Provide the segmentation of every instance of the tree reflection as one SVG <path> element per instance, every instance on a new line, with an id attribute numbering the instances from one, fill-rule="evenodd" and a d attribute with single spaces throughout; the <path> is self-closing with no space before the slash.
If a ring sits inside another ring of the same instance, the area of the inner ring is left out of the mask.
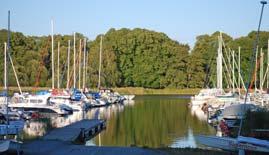
<path id="1" fill-rule="evenodd" d="M 101 135 L 102 145 L 119 146 L 128 146 L 132 145 L 154 147 L 167 146 L 171 145 L 172 141 L 176 138 L 181 137 L 185 137 L 188 133 L 188 129 L 191 129 L 194 134 L 199 133 L 209 134 L 213 134 L 214 130 L 208 126 L 206 122 L 199 121 L 196 117 L 191 115 L 190 111 L 187 105 L 189 101 L 188 99 L 183 99 L 173 98 L 165 96 L 150 96 L 152 97 L 145 96 L 140 98 L 135 101 L 135 106 L 131 107 L 126 107 L 122 113 L 111 115 L 107 123 L 107 129 Z M 96 144 L 98 143 L 98 139 L 96 137 Z"/>

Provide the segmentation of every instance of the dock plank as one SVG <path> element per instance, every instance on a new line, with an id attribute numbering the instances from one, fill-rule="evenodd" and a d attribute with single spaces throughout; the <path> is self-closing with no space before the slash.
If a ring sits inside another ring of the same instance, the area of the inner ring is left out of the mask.
<path id="1" fill-rule="evenodd" d="M 56 141 L 46 141 L 42 140 L 44 141 L 35 141 L 29 144 L 24 144 L 23 149 L 24 153 L 28 155 L 37 155 L 35 154 L 42 155 L 93 155 L 161 155 L 166 154 L 163 152 L 144 148 L 132 147 L 122 147 L 102 146 L 100 147 L 96 146 L 92 146 L 76 145 L 64 142 Z"/>
<path id="2" fill-rule="evenodd" d="M 104 120 L 93 119 L 89 120 L 90 119 L 85 119 L 71 124 L 64 127 L 55 129 L 51 131 L 43 137 L 43 140 L 54 140 L 67 141 L 71 142 L 76 140 L 78 138 L 82 131 L 82 129 L 87 130 L 91 130 L 95 128 L 97 127 L 95 126 L 100 126 L 103 122 L 104 124 Z"/>

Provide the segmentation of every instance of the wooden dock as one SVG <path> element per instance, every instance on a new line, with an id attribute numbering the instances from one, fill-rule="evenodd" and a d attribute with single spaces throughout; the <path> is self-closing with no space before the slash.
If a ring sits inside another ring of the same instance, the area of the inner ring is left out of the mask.
<path id="1" fill-rule="evenodd" d="M 113 147 L 105 146 L 97 147 L 99 146 L 94 146 L 76 145 L 64 142 L 58 141 L 53 141 L 37 140 L 33 142 L 28 144 L 24 144 L 23 147 L 23 151 L 25 155 L 162 155 L 166 153 L 156 150 L 143 148 L 133 147 Z"/>
<path id="2" fill-rule="evenodd" d="M 77 142 L 83 143 L 89 139 L 93 137 L 102 131 L 106 127 L 105 120 L 91 119 L 93 120 L 82 120 L 61 128 L 55 129 L 50 132 L 41 139 L 33 141 L 29 143 L 24 143 L 22 147 L 23 154 L 32 155 L 37 155 L 35 154 L 44 155 L 75 155 L 79 154 L 94 155 L 125 155 L 125 154 L 132 155 L 140 155 L 138 154 L 145 155 L 143 154 L 152 155 L 160 155 L 164 153 L 156 151 L 149 149 L 133 147 L 101 147 L 93 146 L 77 145 Z"/>
<path id="3" fill-rule="evenodd" d="M 85 143 L 85 141 L 89 140 L 90 139 L 99 133 L 104 129 L 106 128 L 106 124 L 105 120 L 94 119 L 88 120 L 90 119 L 86 119 L 71 124 L 64 127 L 55 129 L 51 131 L 43 137 L 43 140 L 54 140 L 66 142 Z"/>

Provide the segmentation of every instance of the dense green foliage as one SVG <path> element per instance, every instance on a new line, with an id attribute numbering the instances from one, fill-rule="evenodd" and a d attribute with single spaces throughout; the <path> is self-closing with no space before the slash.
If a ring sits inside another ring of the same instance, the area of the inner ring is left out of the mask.
<path id="1" fill-rule="evenodd" d="M 132 30 L 124 29 L 118 30 L 112 29 L 104 36 L 103 62 L 102 81 L 104 86 L 130 86 L 152 88 L 177 87 L 182 88 L 186 87 L 185 80 L 186 82 L 186 59 L 187 61 L 189 46 L 180 44 L 168 38 L 165 34 L 141 29 L 136 29 Z M 90 44 L 90 75 L 96 75 L 94 76 L 89 76 L 93 84 L 97 83 L 95 80 L 97 75 L 98 69 L 97 65 L 99 62 L 98 58 L 99 50 L 100 35 L 97 39 Z"/>
<path id="2" fill-rule="evenodd" d="M 138 28 L 132 30 L 123 28 L 119 30 L 111 29 L 103 36 L 102 65 L 101 78 L 101 86 L 106 87 L 133 87 L 156 88 L 199 88 L 204 87 L 204 82 L 208 73 L 209 77 L 209 86 L 214 86 L 216 79 L 216 57 L 218 45 L 218 38 L 219 32 L 216 32 L 211 35 L 199 35 L 192 51 L 189 46 L 173 40 L 163 33 L 156 32 Z M 21 86 L 33 86 L 36 84 L 42 87 L 47 86 L 51 86 L 51 40 L 50 36 L 26 36 L 18 32 L 11 32 L 11 49 L 10 53 L 13 60 Z M 223 34 L 224 41 L 229 48 L 235 50 L 236 56 L 239 45 L 241 48 L 241 72 L 244 79 L 246 79 L 250 63 L 249 63 L 255 37 L 255 32 L 251 32 L 247 36 L 234 39 L 226 34 Z M 67 79 L 67 54 L 68 40 L 71 40 L 70 67 L 70 74 L 73 74 L 73 36 L 69 35 L 54 35 L 54 64 L 56 69 L 57 65 L 57 45 L 60 41 L 60 79 L 61 87 L 65 87 Z M 87 68 L 87 85 L 91 87 L 96 87 L 98 82 L 98 70 L 99 60 L 100 42 L 101 34 L 92 41 L 87 41 L 87 51 L 89 51 L 88 58 L 89 62 Z M 261 32 L 260 44 L 259 47 L 263 47 L 264 51 L 267 50 L 267 41 L 269 37 L 269 32 Z M 0 51 L 4 50 L 4 43 L 7 39 L 7 30 L 0 30 Z M 9 85 L 16 86 L 16 82 L 13 71 L 9 65 Z M 85 37 L 81 34 L 77 34 L 76 39 L 76 57 L 78 60 L 79 50 L 79 40 Z M 3 61 L 0 61 L 0 75 L 3 75 Z M 55 69 L 55 87 L 56 85 L 57 70 Z M 3 84 L 3 76 L 0 76 L 0 83 Z M 3 58 L 3 52 L 0 52 L 0 57 Z M 78 76 L 78 64 L 76 68 Z M 71 75 L 71 85 L 73 80 Z"/>
<path id="3" fill-rule="evenodd" d="M 216 84 L 216 61 L 218 46 L 218 40 L 219 32 L 216 32 L 211 35 L 204 35 L 198 36 L 194 47 L 189 57 L 188 64 L 187 75 L 188 73 L 188 87 L 193 88 L 199 88 L 204 87 L 204 83 L 206 79 L 206 74 L 209 73 L 209 81 L 208 86 L 214 87 Z M 226 47 L 223 47 L 223 54 L 226 59 L 227 70 L 223 64 L 223 68 L 224 72 L 223 77 L 224 86 L 228 86 L 228 78 L 232 78 L 231 68 L 229 68 L 229 65 L 232 66 L 232 57 L 230 51 L 234 51 L 235 57 L 235 61 L 238 61 L 238 49 L 240 46 L 240 65 L 241 63 L 240 72 L 242 77 L 245 85 L 248 80 L 250 70 L 252 63 L 250 63 L 253 50 L 254 42 L 256 38 L 256 32 L 252 31 L 246 36 L 234 39 L 228 35 L 222 32 L 222 37 Z M 259 50 L 263 47 L 264 57 L 264 62 L 263 66 L 265 72 L 267 65 L 267 52 L 268 46 L 269 32 L 262 31 L 260 34 L 260 41 L 258 45 Z M 237 80 L 238 76 L 237 75 L 238 70 L 235 65 L 235 75 Z M 259 69 L 258 71 L 257 76 L 259 76 Z M 260 51 L 259 52 L 258 57 L 259 60 Z M 230 77 L 227 75 L 230 74 Z"/>

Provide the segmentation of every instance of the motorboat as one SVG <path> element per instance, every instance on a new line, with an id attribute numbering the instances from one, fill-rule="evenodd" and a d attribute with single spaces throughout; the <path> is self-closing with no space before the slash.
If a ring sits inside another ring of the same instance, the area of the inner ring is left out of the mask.
<path id="1" fill-rule="evenodd" d="M 49 102 L 50 96 L 50 94 L 49 93 L 44 95 L 38 95 L 24 94 L 22 95 L 15 93 L 11 100 L 11 102 L 9 105 L 10 108 L 17 108 L 27 110 L 37 110 L 41 112 L 51 113 L 52 112 L 56 113 L 60 115 L 65 115 L 69 113 L 69 112 L 64 109 L 60 108 L 63 107 L 59 104 L 55 104 L 51 102 Z"/>

